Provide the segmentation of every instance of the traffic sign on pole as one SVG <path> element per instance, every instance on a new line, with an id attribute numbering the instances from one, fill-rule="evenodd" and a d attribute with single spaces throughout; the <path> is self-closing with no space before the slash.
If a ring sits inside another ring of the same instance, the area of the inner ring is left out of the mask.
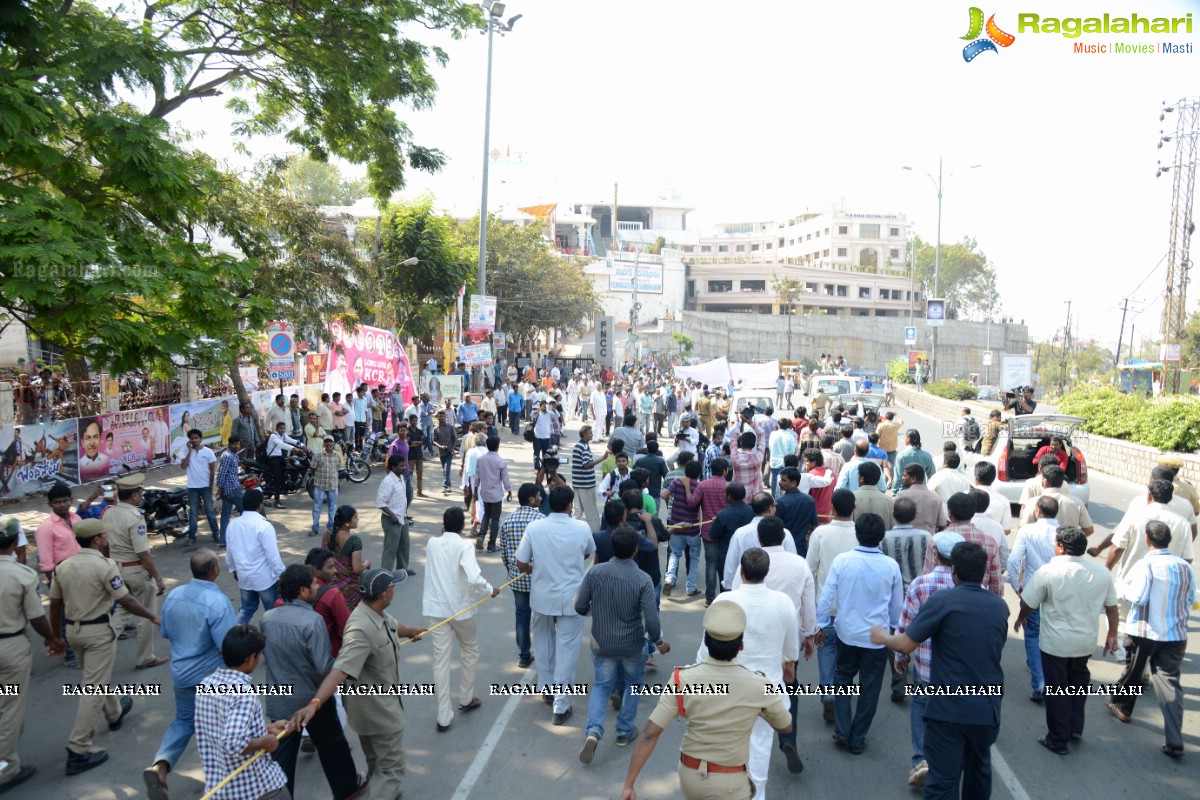
<path id="1" fill-rule="evenodd" d="M 905 343 L 908 345 L 912 345 L 916 343 L 917 338 L 916 327 L 905 327 Z"/>

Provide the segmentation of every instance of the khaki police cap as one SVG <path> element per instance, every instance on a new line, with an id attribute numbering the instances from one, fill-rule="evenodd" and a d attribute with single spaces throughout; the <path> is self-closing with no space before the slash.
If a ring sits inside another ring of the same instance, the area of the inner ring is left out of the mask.
<path id="1" fill-rule="evenodd" d="M 746 624 L 746 615 L 741 606 L 731 601 L 716 602 L 705 612 L 703 623 L 705 631 L 714 639 L 720 641 L 733 641 L 743 634 Z"/>
<path id="2" fill-rule="evenodd" d="M 76 523 L 73 527 L 73 534 L 78 539 L 90 539 L 105 532 L 105 527 L 103 522 L 98 519 L 86 519 Z"/>
<path id="3" fill-rule="evenodd" d="M 1158 459 L 1158 463 L 1163 466 L 1172 469 L 1178 470 L 1184 468 L 1184 462 L 1180 457 L 1173 455 L 1163 455 Z"/>
<path id="4" fill-rule="evenodd" d="M 144 474 L 136 473 L 135 474 L 125 475 L 116 480 L 116 484 L 118 488 L 127 490 L 139 488 L 143 486 L 145 479 Z"/>

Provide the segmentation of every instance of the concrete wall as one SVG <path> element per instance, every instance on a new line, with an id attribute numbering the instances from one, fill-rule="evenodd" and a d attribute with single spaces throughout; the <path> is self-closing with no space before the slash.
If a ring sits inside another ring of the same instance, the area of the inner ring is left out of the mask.
<path id="1" fill-rule="evenodd" d="M 1163 452 L 1152 447 L 1082 432 L 1078 432 L 1074 437 L 1083 453 L 1089 469 L 1139 483 L 1145 484 Z M 896 391 L 897 402 L 940 420 L 956 420 L 961 414 L 961 408 L 965 406 L 984 408 L 995 406 L 971 401 L 951 401 L 905 387 L 897 386 Z M 1173 453 L 1184 461 L 1182 476 L 1195 485 L 1200 485 L 1200 453 Z M 983 419 L 984 415 L 977 412 L 977 419 Z"/>
<path id="2" fill-rule="evenodd" d="M 694 354 L 704 359 L 726 356 L 732 361 L 786 359 L 788 348 L 788 317 L 762 314 L 735 314 L 684 312 L 679 320 L 662 321 L 662 333 L 644 335 L 644 349 L 671 350 L 670 334 L 677 331 L 691 337 L 694 343 Z M 793 361 L 805 356 L 815 359 L 822 352 L 844 355 L 853 368 L 882 371 L 886 363 L 907 352 L 904 340 L 905 317 L 887 318 L 813 315 L 792 317 L 791 349 Z M 988 370 L 981 363 L 989 342 L 989 326 L 984 323 L 948 321 L 941 329 L 936 372 L 941 378 L 978 372 L 982 383 Z M 989 376 L 994 382 L 998 377 L 1002 354 L 1007 353 L 1025 354 L 1030 339 L 1025 325 L 994 325 L 990 327 L 990 346 L 994 357 Z M 928 332 L 922 320 L 914 320 L 918 344 L 914 349 L 929 350 Z"/>

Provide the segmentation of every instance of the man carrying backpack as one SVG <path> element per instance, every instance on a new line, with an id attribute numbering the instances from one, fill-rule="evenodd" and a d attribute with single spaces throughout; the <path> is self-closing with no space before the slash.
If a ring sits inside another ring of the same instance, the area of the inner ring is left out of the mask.
<path id="1" fill-rule="evenodd" d="M 982 437 L 982 432 L 979 423 L 974 417 L 969 406 L 962 408 L 962 415 L 960 432 L 962 443 L 962 449 L 966 452 L 979 452 L 979 448 Z"/>

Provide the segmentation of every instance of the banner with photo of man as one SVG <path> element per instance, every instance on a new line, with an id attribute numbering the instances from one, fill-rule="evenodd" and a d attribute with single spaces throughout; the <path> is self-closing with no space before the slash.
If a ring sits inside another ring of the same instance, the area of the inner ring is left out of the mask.
<path id="1" fill-rule="evenodd" d="M 109 477 L 136 472 L 166 463 L 168 439 L 166 418 L 168 410 L 166 406 L 122 411 L 79 419 L 79 462 L 80 482 L 89 483 Z"/>
<path id="2" fill-rule="evenodd" d="M 0 497 L 15 498 L 47 490 L 57 481 L 74 484 L 79 482 L 78 459 L 78 437 L 77 420 L 69 419 L 45 423 L 0 427 Z"/>
<path id="3" fill-rule="evenodd" d="M 345 397 L 353 394 L 354 388 L 363 383 L 373 388 L 382 383 L 389 391 L 398 383 L 403 397 L 410 397 L 417 391 L 412 382 L 412 372 L 407 353 L 392 332 L 382 329 L 360 325 L 352 328 L 345 325 L 338 319 L 329 324 L 332 341 L 326 370 L 325 393 L 339 392 Z"/>
<path id="4" fill-rule="evenodd" d="M 430 401 L 435 407 L 440 408 L 444 407 L 445 400 L 451 399 L 457 402 L 461 400 L 463 388 L 462 375 L 435 375 L 421 377 L 421 392 L 429 395 Z"/>

